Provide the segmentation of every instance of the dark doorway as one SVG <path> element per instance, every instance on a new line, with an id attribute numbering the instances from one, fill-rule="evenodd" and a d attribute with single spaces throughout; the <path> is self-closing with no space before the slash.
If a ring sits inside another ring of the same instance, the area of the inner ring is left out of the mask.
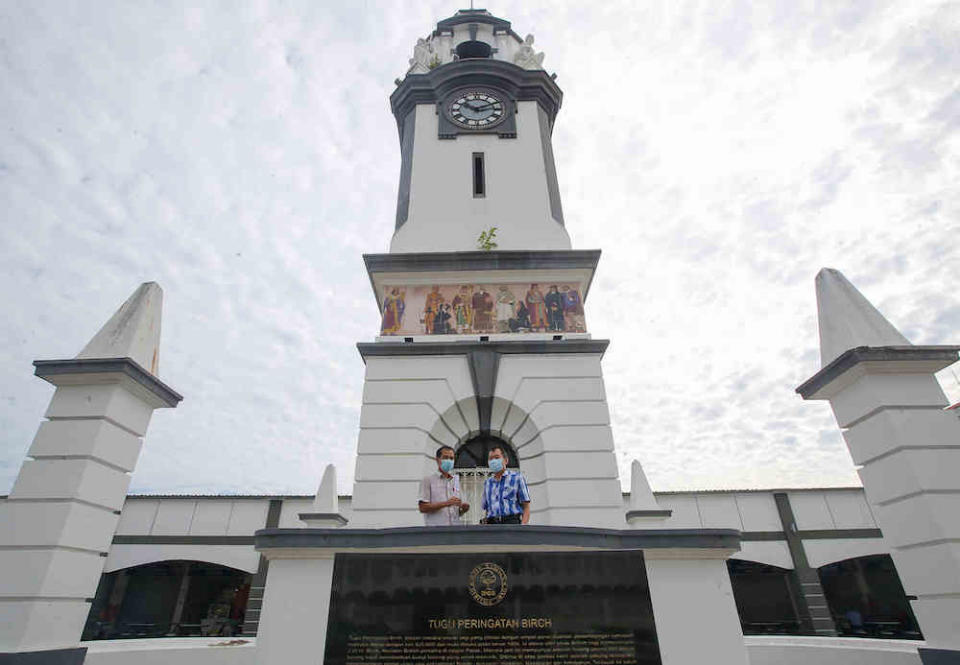
<path id="1" fill-rule="evenodd" d="M 771 634 L 800 634 L 800 624 L 794 598 L 796 583 L 793 571 L 761 563 L 730 558 L 727 563 L 734 595 L 744 635 Z"/>
<path id="2" fill-rule="evenodd" d="M 210 563 L 191 561 L 163 561 L 129 568 L 102 575 L 83 634 L 82 640 L 195 636 L 232 636 L 241 632 L 252 577 L 249 573 Z"/>
<path id="3" fill-rule="evenodd" d="M 508 468 L 519 468 L 517 456 L 512 447 L 500 438 L 490 435 L 482 434 L 471 439 L 460 446 L 456 451 L 455 468 L 469 469 L 486 468 L 488 464 L 488 455 L 490 450 L 495 447 L 501 448 L 505 453 Z"/>
<path id="4" fill-rule="evenodd" d="M 912 611 L 891 557 L 886 554 L 854 558 L 823 566 L 818 570 L 826 599 L 840 635 L 866 637 L 898 639 L 923 639 L 918 623 Z"/>
<path id="5" fill-rule="evenodd" d="M 477 40 L 471 40 L 460 43 L 456 48 L 456 54 L 458 59 L 479 58 L 490 58 L 492 55 L 492 47 L 487 43 Z"/>

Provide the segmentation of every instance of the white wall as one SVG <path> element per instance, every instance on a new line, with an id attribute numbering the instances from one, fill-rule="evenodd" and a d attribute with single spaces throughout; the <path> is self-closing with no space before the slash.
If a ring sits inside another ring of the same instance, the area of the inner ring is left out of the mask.
<path id="1" fill-rule="evenodd" d="M 747 492 L 693 492 L 654 494 L 661 508 L 673 510 L 671 517 L 663 521 L 649 524 L 645 528 L 663 529 L 684 528 L 727 528 L 750 532 L 779 532 L 783 530 L 774 499 L 774 490 Z M 878 528 L 862 489 L 856 488 L 787 491 L 798 529 L 803 530 L 831 531 Z M 810 565 L 816 567 L 859 556 L 889 553 L 889 547 L 882 538 L 806 538 L 802 542 Z M 748 541 L 743 541 L 741 550 L 732 557 L 790 569 L 794 567 L 785 541 Z M 624 510 L 629 510 L 629 495 L 623 495 Z"/>
<path id="2" fill-rule="evenodd" d="M 117 531 L 117 535 L 188 535 L 203 536 L 226 535 L 251 535 L 258 529 L 264 528 L 270 497 L 251 499 L 209 498 L 128 498 L 123 507 Z"/>
<path id="3" fill-rule="evenodd" d="M 790 491 L 788 495 L 798 529 L 803 530 L 879 528 L 862 489 L 837 489 L 828 490 Z"/>
<path id="4" fill-rule="evenodd" d="M 407 221 L 395 234 L 391 243 L 391 253 L 475 250 L 478 234 L 492 226 L 499 227 L 496 239 L 501 250 L 532 249 L 571 249 L 568 233 L 552 216 L 540 132 L 537 101 L 518 102 L 517 138 L 503 139 L 494 134 L 460 135 L 454 140 L 438 139 L 438 118 L 435 104 L 417 104 L 409 206 Z M 486 184 L 486 196 L 478 199 L 473 196 L 472 156 L 474 152 L 484 152 Z"/>
<path id="5" fill-rule="evenodd" d="M 559 354 L 509 355 L 501 357 L 495 392 L 495 400 L 491 420 L 491 430 L 513 444 L 533 495 L 531 523 L 622 528 L 626 527 L 608 407 L 599 355 Z"/>
<path id="6" fill-rule="evenodd" d="M 861 539 L 829 539 L 803 540 L 803 546 L 810 566 L 816 568 L 843 560 L 865 556 L 890 553 L 890 549 L 883 538 L 863 538 Z"/>
<path id="7" fill-rule="evenodd" d="M 420 479 L 436 468 L 432 457 L 441 444 L 454 446 L 480 428 L 466 356 L 438 356 L 434 357 L 371 357 L 367 359 L 365 386 L 361 410 L 354 489 L 351 502 L 352 516 L 349 527 L 421 526 L 424 521 L 417 509 L 417 495 Z"/>

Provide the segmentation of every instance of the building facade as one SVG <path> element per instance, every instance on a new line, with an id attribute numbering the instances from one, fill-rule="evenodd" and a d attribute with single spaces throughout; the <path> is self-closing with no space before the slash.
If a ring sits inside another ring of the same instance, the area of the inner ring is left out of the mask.
<path id="1" fill-rule="evenodd" d="M 741 550 L 731 556 L 728 568 L 744 634 L 816 635 L 811 616 L 827 617 L 836 635 L 920 640 L 921 636 L 872 510 L 861 488 L 655 492 L 657 503 L 673 513 L 668 519 L 651 527 L 663 529 L 702 528 L 735 529 L 742 532 Z M 254 547 L 254 533 L 261 528 L 301 528 L 300 515 L 311 511 L 315 496 L 162 496 L 134 495 L 127 497 L 84 632 L 86 640 L 201 635 L 256 636 L 267 565 Z M 345 519 L 353 518 L 351 496 L 340 496 L 338 505 Z M 804 586 L 800 579 L 814 579 L 820 588 Z M 622 495 L 624 512 L 630 508 L 630 494 Z"/>

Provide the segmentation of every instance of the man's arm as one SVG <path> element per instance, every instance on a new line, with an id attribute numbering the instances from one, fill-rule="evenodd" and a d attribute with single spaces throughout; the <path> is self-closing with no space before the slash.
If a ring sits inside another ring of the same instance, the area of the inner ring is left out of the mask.
<path id="1" fill-rule="evenodd" d="M 459 498 L 455 497 L 448 500 L 435 502 L 432 501 L 430 478 L 427 477 L 421 480 L 418 504 L 419 513 L 433 513 L 452 505 L 458 505 L 461 503 Z"/>
<path id="2" fill-rule="evenodd" d="M 452 505 L 461 505 L 461 500 L 457 497 L 450 498 L 451 499 L 439 502 L 426 502 L 421 499 L 418 504 L 419 511 L 422 513 L 432 513 Z"/>
<path id="3" fill-rule="evenodd" d="M 520 473 L 519 484 L 517 490 L 517 498 L 522 507 L 522 511 L 521 524 L 528 524 L 530 517 L 530 509 L 531 499 L 524 474 Z"/>
<path id="4" fill-rule="evenodd" d="M 461 501 L 459 505 L 459 511 L 458 516 L 462 516 L 464 514 L 469 511 L 470 507 L 469 503 Z M 456 496 L 460 497 L 461 491 L 459 475 L 454 475 L 454 484 Z"/>

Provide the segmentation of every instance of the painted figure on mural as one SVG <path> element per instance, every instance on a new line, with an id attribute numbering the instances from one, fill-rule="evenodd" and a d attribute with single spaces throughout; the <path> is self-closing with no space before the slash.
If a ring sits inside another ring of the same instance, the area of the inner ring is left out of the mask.
<path id="1" fill-rule="evenodd" d="M 586 332 L 584 310 L 581 297 L 578 290 L 574 289 L 567 285 L 562 286 L 563 304 L 563 308 L 566 330 L 572 332 Z"/>
<path id="2" fill-rule="evenodd" d="M 406 292 L 402 292 L 397 288 L 392 288 L 389 293 L 384 297 L 381 334 L 394 334 L 401 329 L 403 321 L 403 314 L 405 306 L 404 297 Z"/>
<path id="3" fill-rule="evenodd" d="M 526 293 L 525 301 L 529 314 L 531 326 L 531 330 L 542 330 L 546 329 L 547 323 L 546 310 L 544 302 L 544 297 L 538 286 L 535 282 Z"/>
<path id="4" fill-rule="evenodd" d="M 493 327 L 493 319 L 494 301 L 492 295 L 481 285 L 473 295 L 472 299 L 473 315 L 474 319 L 473 323 L 473 327 L 476 332 L 490 332 Z"/>
<path id="5" fill-rule="evenodd" d="M 424 330 L 425 334 L 434 334 L 433 330 L 436 316 L 440 307 L 444 302 L 444 298 L 440 291 L 440 286 L 434 285 L 431 292 L 427 294 L 424 307 Z"/>
<path id="6" fill-rule="evenodd" d="M 506 285 L 501 285 L 497 296 L 496 311 L 497 328 L 498 332 L 510 332 L 509 322 L 515 313 L 515 308 L 516 298 Z"/>
<path id="7" fill-rule="evenodd" d="M 516 303 L 516 312 L 515 317 L 511 318 L 509 322 L 509 328 L 511 332 L 527 332 L 530 330 L 531 324 L 528 310 L 524 302 L 521 300 Z"/>
<path id="8" fill-rule="evenodd" d="M 459 291 L 454 297 L 452 301 L 453 308 L 454 324 L 457 332 L 461 333 L 469 331 L 471 326 L 472 310 L 470 300 L 469 286 L 461 286 Z"/>
<path id="9" fill-rule="evenodd" d="M 450 334 L 452 331 L 450 321 L 452 317 L 449 304 L 440 304 L 437 307 L 434 317 L 433 330 L 433 334 Z"/>
<path id="10" fill-rule="evenodd" d="M 547 311 L 547 321 L 550 332 L 560 332 L 564 331 L 563 297 L 559 292 L 557 285 L 551 285 L 544 299 L 545 306 Z"/>

